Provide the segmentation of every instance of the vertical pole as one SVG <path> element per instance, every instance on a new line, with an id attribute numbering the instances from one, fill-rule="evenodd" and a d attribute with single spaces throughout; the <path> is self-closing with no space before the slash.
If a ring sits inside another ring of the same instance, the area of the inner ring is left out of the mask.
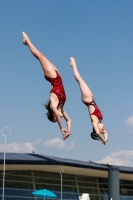
<path id="1" fill-rule="evenodd" d="M 98 200 L 101 200 L 101 194 L 100 196 L 101 192 L 100 194 L 100 188 L 98 178 L 96 178 L 97 187 L 98 193 L 98 198 L 97 196 Z"/>
<path id="2" fill-rule="evenodd" d="M 80 195 L 78 184 L 77 176 L 75 174 L 75 179 L 76 185 L 78 196 Z"/>
<path id="3" fill-rule="evenodd" d="M 62 169 L 60 173 L 61 177 L 61 200 L 62 200 L 62 175 L 63 171 Z"/>
<path id="4" fill-rule="evenodd" d="M 109 166 L 108 169 L 108 200 L 119 200 L 119 168 L 117 167 Z"/>
<path id="5" fill-rule="evenodd" d="M 60 173 L 61 175 L 61 200 L 62 200 L 62 173 Z"/>
<path id="6" fill-rule="evenodd" d="M 36 190 L 35 179 L 34 178 L 34 174 L 32 170 L 31 173 L 33 184 L 34 192 Z M 35 195 L 34 199 L 37 200 L 37 197 Z"/>
<path id="7" fill-rule="evenodd" d="M 3 193 L 2 200 L 4 200 L 4 193 L 5 179 L 5 161 L 6 147 L 6 137 L 4 136 L 5 137 L 5 141 L 4 152 L 4 160 L 3 173 Z"/>
<path id="8" fill-rule="evenodd" d="M 10 136 L 11 130 L 9 127 L 3 127 L 1 131 L 1 133 L 4 137 L 5 139 L 4 152 L 4 160 L 3 173 L 3 191 L 2 200 L 4 200 L 4 196 L 5 182 L 5 164 L 6 150 L 6 138 L 9 134 Z M 8 134 L 4 134 L 3 131 L 5 129 L 9 129 L 9 133 Z"/>

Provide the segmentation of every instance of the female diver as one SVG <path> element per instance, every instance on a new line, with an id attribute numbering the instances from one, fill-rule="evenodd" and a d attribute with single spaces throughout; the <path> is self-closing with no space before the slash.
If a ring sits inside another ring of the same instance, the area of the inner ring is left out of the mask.
<path id="1" fill-rule="evenodd" d="M 44 106 L 48 111 L 46 114 L 48 119 L 52 122 L 58 122 L 59 127 L 62 133 L 63 137 L 64 140 L 68 138 L 70 135 L 71 124 L 71 120 L 67 113 L 63 110 L 63 106 L 64 106 L 66 100 L 66 96 L 62 81 L 62 80 L 58 71 L 56 67 L 40 52 L 36 49 L 36 48 L 31 42 L 29 38 L 25 32 L 22 32 L 23 40 L 23 44 L 28 46 L 31 52 L 34 56 L 36 58 L 40 61 L 41 66 L 44 72 L 44 76 L 46 80 L 50 82 L 52 87 L 50 92 L 50 96 L 48 101 Z M 67 130 L 63 128 L 61 121 L 62 116 L 66 120 Z"/>
<path id="2" fill-rule="evenodd" d="M 74 76 L 79 85 L 81 93 L 82 102 L 88 107 L 88 109 L 90 116 L 91 121 L 93 128 L 93 132 L 91 134 L 92 139 L 99 140 L 104 144 L 108 141 L 108 136 L 106 130 L 105 131 L 104 126 L 101 122 L 103 118 L 101 112 L 97 106 L 93 97 L 93 95 L 91 91 L 85 82 L 80 75 L 77 69 L 76 62 L 74 58 L 72 57 L 70 57 L 70 66 L 72 67 Z"/>

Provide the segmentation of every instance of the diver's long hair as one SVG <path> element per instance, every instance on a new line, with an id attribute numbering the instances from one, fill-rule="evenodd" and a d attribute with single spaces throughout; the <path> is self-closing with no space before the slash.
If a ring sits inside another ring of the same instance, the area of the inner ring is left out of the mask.
<path id="1" fill-rule="evenodd" d="M 100 139 L 97 135 L 93 127 L 93 133 L 92 131 L 90 135 L 92 139 L 97 140 L 99 141 Z"/>
<path id="2" fill-rule="evenodd" d="M 44 104 L 45 109 L 49 112 L 46 113 L 47 118 L 52 122 L 54 122 L 54 117 L 53 112 L 50 107 L 50 101 L 46 101 L 48 102 Z"/>

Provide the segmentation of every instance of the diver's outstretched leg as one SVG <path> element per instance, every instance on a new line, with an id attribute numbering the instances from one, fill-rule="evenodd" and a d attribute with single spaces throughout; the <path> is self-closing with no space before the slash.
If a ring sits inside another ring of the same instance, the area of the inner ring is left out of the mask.
<path id="1" fill-rule="evenodd" d="M 33 55 L 39 60 L 45 75 L 46 76 L 52 77 L 55 76 L 55 70 L 57 70 L 55 66 L 39 51 L 37 49 L 31 42 L 29 38 L 25 32 L 22 32 L 23 40 L 23 44 L 28 46 Z"/>
<path id="2" fill-rule="evenodd" d="M 70 66 L 72 67 L 74 76 L 79 85 L 81 92 L 82 101 L 85 102 L 91 102 L 92 100 L 93 95 L 90 89 L 83 79 L 82 78 L 79 73 L 77 68 L 75 59 L 72 57 L 70 57 Z"/>

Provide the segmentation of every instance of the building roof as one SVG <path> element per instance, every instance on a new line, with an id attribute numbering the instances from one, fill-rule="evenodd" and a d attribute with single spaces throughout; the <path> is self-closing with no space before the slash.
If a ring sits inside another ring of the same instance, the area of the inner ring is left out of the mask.
<path id="1" fill-rule="evenodd" d="M 6 153 L 6 158 L 5 162 L 7 166 L 8 164 L 13 165 L 26 165 L 24 164 L 31 165 L 58 165 L 65 166 L 82 168 L 87 169 L 93 169 L 97 170 L 108 171 L 108 167 L 110 166 L 117 167 L 121 173 L 132 174 L 133 174 L 133 167 L 120 166 L 104 164 L 97 163 L 90 161 L 89 162 L 76 160 L 64 158 L 55 157 L 42 155 L 38 154 L 22 153 Z M 0 164 L 3 164 L 4 158 L 4 153 L 0 153 Z"/>

